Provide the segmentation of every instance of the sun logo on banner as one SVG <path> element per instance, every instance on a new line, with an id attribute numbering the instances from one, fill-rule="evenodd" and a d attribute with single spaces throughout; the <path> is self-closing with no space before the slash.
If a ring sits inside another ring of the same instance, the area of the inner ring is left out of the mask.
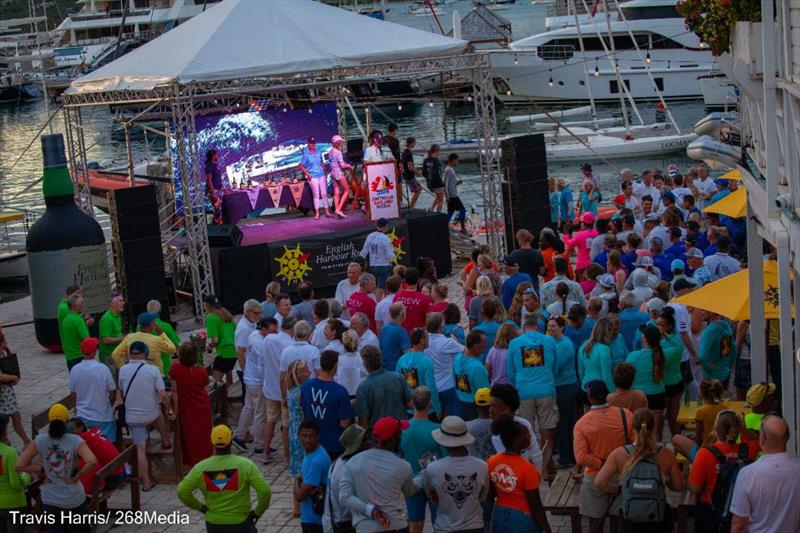
<path id="1" fill-rule="evenodd" d="M 310 253 L 305 253 L 301 250 L 299 242 L 295 248 L 291 249 L 284 245 L 284 251 L 283 255 L 275 260 L 281 266 L 277 276 L 285 279 L 287 284 L 297 283 L 302 282 L 307 272 L 313 271 L 307 262 L 310 257 Z"/>
<path id="2" fill-rule="evenodd" d="M 394 265 L 398 265 L 401 257 L 406 253 L 403 249 L 403 244 L 407 237 L 397 236 L 397 228 L 393 228 L 391 231 L 386 233 L 391 241 L 395 255 L 391 262 Z"/>

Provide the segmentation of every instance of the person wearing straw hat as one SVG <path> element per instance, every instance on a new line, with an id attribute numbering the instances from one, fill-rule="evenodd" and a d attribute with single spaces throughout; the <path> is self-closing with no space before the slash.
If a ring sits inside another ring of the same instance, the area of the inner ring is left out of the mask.
<path id="1" fill-rule="evenodd" d="M 211 434 L 211 441 L 214 448 L 214 455 L 197 463 L 177 486 L 177 496 L 185 505 L 204 514 L 207 532 L 220 533 L 233 531 L 253 533 L 257 531 L 255 523 L 270 505 L 271 489 L 260 470 L 252 460 L 231 453 L 232 431 L 228 426 L 220 424 L 213 428 Z M 250 493 L 251 488 L 255 490 L 257 497 L 256 507 L 252 508 Z M 203 503 L 194 496 L 194 491 L 199 491 L 203 496 Z"/>
<path id="2" fill-rule="evenodd" d="M 470 433 L 464 420 L 456 416 L 449 416 L 444 419 L 440 428 L 432 432 L 433 439 L 448 451 L 447 456 L 429 464 L 421 473 L 423 487 L 430 498 L 438 500 L 438 509 L 434 524 L 435 532 L 447 532 L 478 533 L 484 531 L 484 520 L 481 502 L 486 499 L 489 488 L 487 463 L 476 457 L 469 456 L 467 448 L 476 441 Z"/>
<path id="3" fill-rule="evenodd" d="M 87 513 L 87 504 L 84 488 L 80 481 L 83 475 L 93 470 L 97 464 L 97 459 L 83 439 L 67 430 L 69 411 L 63 404 L 54 404 L 48 411 L 48 428 L 46 433 L 40 433 L 23 452 L 17 461 L 16 468 L 18 472 L 32 474 L 44 474 L 45 481 L 42 485 L 40 499 L 43 506 L 45 523 L 62 524 L 64 513 L 72 516 L 76 523 L 65 529 L 71 532 L 87 532 L 91 529 L 88 522 L 84 525 L 79 515 Z M 33 464 L 34 460 L 37 456 L 42 460 L 39 464 Z M 85 462 L 79 469 L 79 458 Z"/>
<path id="4" fill-rule="evenodd" d="M 351 424 L 342 433 L 338 439 L 343 449 L 341 454 L 331 465 L 328 471 L 328 487 L 324 504 L 324 511 L 322 520 L 323 528 L 327 533 L 349 533 L 353 531 L 351 511 L 344 507 L 340 498 L 340 483 L 346 464 L 350 458 L 367 448 L 369 443 L 365 437 L 368 430 L 357 424 Z"/>

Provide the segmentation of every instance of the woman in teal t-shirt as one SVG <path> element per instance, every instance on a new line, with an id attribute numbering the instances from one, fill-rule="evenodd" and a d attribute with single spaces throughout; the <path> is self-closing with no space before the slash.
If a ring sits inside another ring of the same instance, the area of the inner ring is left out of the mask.
<path id="1" fill-rule="evenodd" d="M 590 381 L 601 380 L 605 382 L 610 392 L 616 391 L 616 387 L 613 382 L 610 344 L 614 336 L 614 327 L 612 321 L 607 318 L 597 320 L 592 330 L 590 337 L 581 347 L 578 354 L 578 371 L 583 390 Z"/>
<path id="2" fill-rule="evenodd" d="M 653 413 L 655 421 L 655 436 L 660 436 L 663 428 L 663 421 L 664 411 L 666 407 L 665 398 L 664 376 L 665 372 L 665 360 L 663 351 L 661 347 L 661 332 L 657 327 L 649 326 L 643 332 L 642 339 L 643 349 L 631 352 L 626 359 L 626 363 L 630 364 L 636 368 L 636 373 L 632 389 L 639 390 L 646 395 L 648 402 L 648 407 Z"/>
<path id="3" fill-rule="evenodd" d="M 672 435 L 680 434 L 680 428 L 677 422 L 677 418 L 680 407 L 680 403 L 684 392 L 684 380 L 680 370 L 681 360 L 684 348 L 682 340 L 676 332 L 675 324 L 674 311 L 672 307 L 664 307 L 663 311 L 657 320 L 657 326 L 662 334 L 661 345 L 665 361 L 664 382 L 666 406 L 665 416 Z"/>

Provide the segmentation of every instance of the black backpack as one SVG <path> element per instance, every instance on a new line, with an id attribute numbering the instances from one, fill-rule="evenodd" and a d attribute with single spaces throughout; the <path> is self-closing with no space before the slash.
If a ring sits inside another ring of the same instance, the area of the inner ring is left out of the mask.
<path id="1" fill-rule="evenodd" d="M 746 443 L 740 444 L 737 456 L 732 458 L 723 454 L 713 445 L 705 447 L 714 455 L 717 461 L 717 473 L 716 482 L 712 493 L 711 502 L 712 509 L 717 513 L 723 523 L 731 521 L 732 516 L 730 512 L 730 508 L 734 487 L 740 470 L 745 466 L 753 462 L 748 457 L 748 447 Z"/>
<path id="2" fill-rule="evenodd" d="M 621 513 L 625 520 L 636 523 L 661 523 L 664 519 L 666 504 L 666 492 L 660 469 L 654 457 L 640 461 L 635 465 L 621 482 L 621 488 L 622 506 Z M 626 452 L 630 455 L 634 449 L 633 445 L 624 445 Z"/>

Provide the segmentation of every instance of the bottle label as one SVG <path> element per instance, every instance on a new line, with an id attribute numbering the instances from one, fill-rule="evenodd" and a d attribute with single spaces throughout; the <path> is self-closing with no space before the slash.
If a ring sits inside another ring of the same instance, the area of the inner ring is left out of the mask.
<path id="1" fill-rule="evenodd" d="M 52 319 L 57 317 L 57 306 L 64 297 L 66 287 L 74 284 L 82 287 L 85 304 L 84 314 L 93 314 L 103 312 L 108 306 L 110 291 L 110 283 L 106 245 L 98 245 L 80 246 L 67 249 L 27 253 L 33 314 L 36 319 Z"/>

